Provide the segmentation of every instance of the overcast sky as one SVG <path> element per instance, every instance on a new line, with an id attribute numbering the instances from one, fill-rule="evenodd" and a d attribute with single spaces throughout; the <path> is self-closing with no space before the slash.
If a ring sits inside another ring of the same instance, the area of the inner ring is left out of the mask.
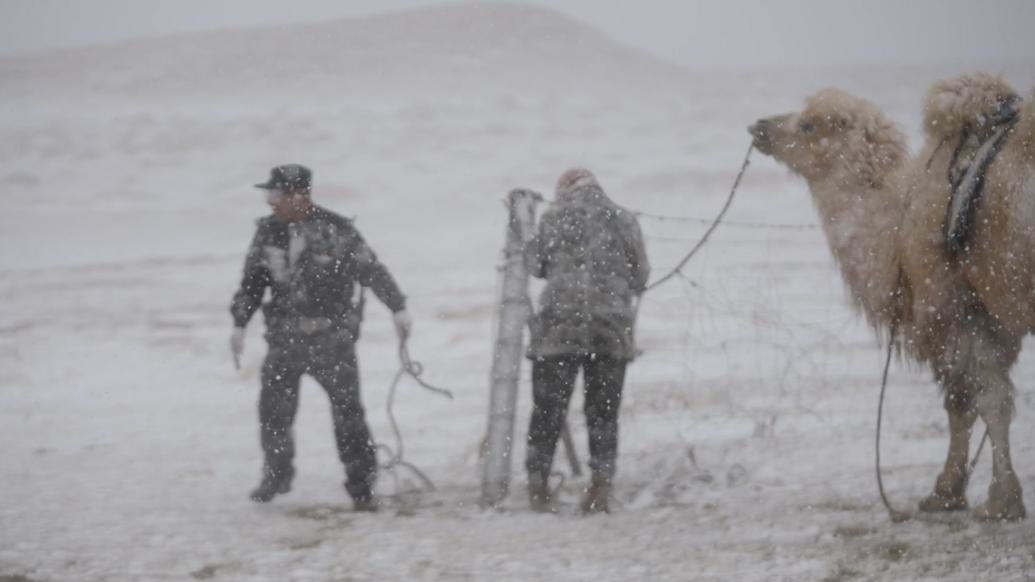
<path id="1" fill-rule="evenodd" d="M 1035 0 L 560 0 L 541 0 L 537 3 L 566 12 L 619 40 L 680 64 L 697 68 L 840 64 L 991 63 L 1003 61 L 1035 60 Z M 17 53 L 190 31 L 265 26 L 351 16 L 444 3 L 438 0 L 112 0 L 0 0 L 0 53 Z"/>

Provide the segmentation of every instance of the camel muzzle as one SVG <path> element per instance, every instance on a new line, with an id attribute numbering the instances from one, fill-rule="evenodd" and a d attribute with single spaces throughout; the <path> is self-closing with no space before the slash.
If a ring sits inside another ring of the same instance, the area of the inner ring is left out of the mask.
<path id="1" fill-rule="evenodd" d="M 768 155 L 772 153 L 772 145 L 771 136 L 773 122 L 769 119 L 760 119 L 753 124 L 749 126 L 748 131 L 753 137 L 753 143 L 754 147 L 764 154 Z"/>

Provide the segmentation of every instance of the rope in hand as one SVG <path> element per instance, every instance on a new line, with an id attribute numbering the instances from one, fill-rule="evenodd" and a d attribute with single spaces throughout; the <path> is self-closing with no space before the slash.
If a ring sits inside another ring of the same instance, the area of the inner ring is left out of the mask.
<path id="1" fill-rule="evenodd" d="M 408 376 L 428 391 L 453 400 L 452 391 L 432 385 L 421 378 L 424 368 L 420 362 L 413 360 L 409 353 L 406 340 L 401 340 L 398 349 L 400 368 L 391 383 L 386 401 L 386 411 L 396 443 L 395 451 L 386 444 L 378 443 L 376 448 L 385 452 L 389 458 L 381 465 L 382 469 L 391 473 L 396 483 L 396 496 L 409 492 L 400 492 L 398 487 L 399 481 L 396 469 L 400 467 L 406 469 L 422 482 L 423 488 L 416 491 L 435 491 L 435 484 L 417 466 L 403 459 L 404 447 L 404 441 L 393 410 L 397 389 L 403 377 Z"/>

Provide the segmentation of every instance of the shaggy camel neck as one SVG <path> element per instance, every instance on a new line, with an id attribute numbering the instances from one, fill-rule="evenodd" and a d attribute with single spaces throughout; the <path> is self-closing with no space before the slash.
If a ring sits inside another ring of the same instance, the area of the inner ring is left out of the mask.
<path id="1" fill-rule="evenodd" d="M 845 184 L 842 179 L 809 183 L 828 243 L 850 291 L 853 301 L 864 313 L 870 325 L 875 327 L 890 322 L 896 311 L 894 302 L 899 282 L 899 263 L 896 250 L 898 235 L 905 204 L 900 188 L 871 189 L 860 185 Z"/>

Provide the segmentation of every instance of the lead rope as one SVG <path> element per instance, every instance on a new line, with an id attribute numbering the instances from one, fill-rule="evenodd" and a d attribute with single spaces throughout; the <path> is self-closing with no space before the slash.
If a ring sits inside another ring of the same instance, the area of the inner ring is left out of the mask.
<path id="1" fill-rule="evenodd" d="M 880 497 L 892 521 L 898 523 L 909 520 L 911 515 L 893 508 L 885 492 L 882 476 L 880 454 L 880 446 L 883 411 L 883 407 L 895 337 L 898 325 L 897 319 L 892 322 L 888 344 L 886 360 L 884 366 L 880 391 L 877 416 L 875 443 L 875 470 Z"/>
<path id="2" fill-rule="evenodd" d="M 732 186 L 729 194 L 723 206 L 715 217 L 706 231 L 694 246 L 670 272 L 648 285 L 635 297 L 633 309 L 633 331 L 635 335 L 635 324 L 642 301 L 645 294 L 676 276 L 683 276 L 682 269 L 706 243 L 711 235 L 715 231 L 730 208 L 740 183 L 750 162 L 750 156 L 754 149 L 754 142 L 752 141 L 747 150 L 741 166 Z"/>
<path id="3" fill-rule="evenodd" d="M 742 178 L 750 162 L 750 156 L 754 148 L 753 141 L 747 150 L 741 167 L 736 177 L 730 192 L 723 206 L 703 235 L 695 245 L 671 271 L 646 287 L 644 293 L 657 287 L 677 275 L 682 276 L 682 269 L 704 245 L 712 234 L 718 227 L 731 205 Z"/>

